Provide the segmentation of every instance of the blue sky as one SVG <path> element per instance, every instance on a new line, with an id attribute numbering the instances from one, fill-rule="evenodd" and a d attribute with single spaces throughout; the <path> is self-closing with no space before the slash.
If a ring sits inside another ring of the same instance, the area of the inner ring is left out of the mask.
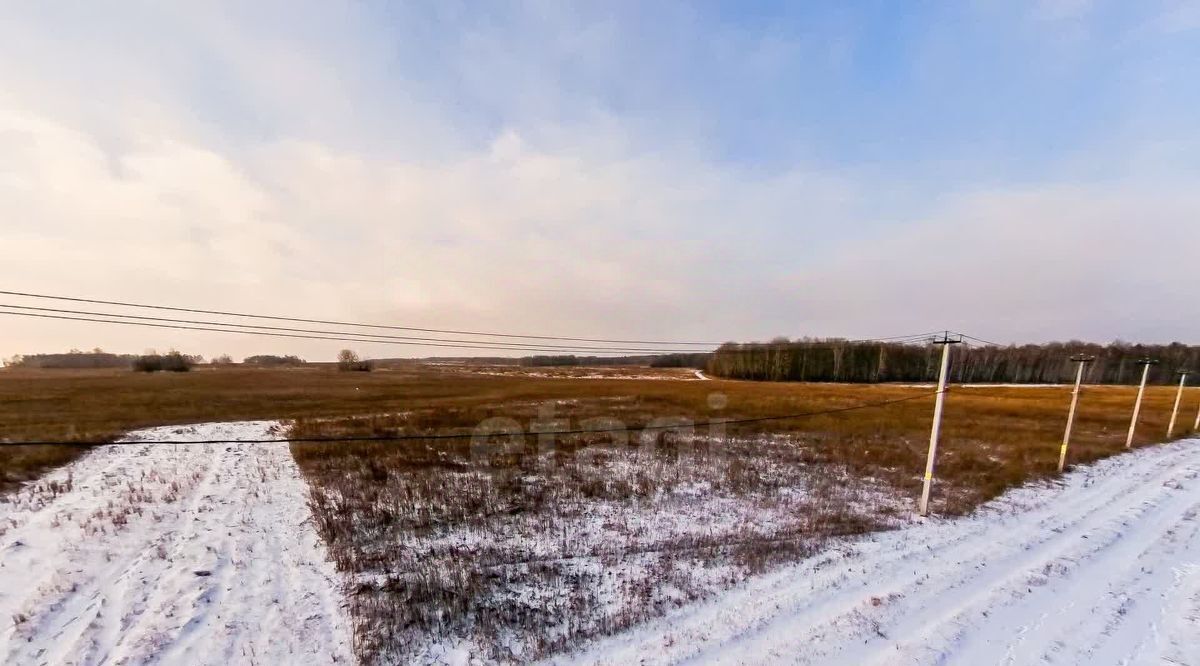
<path id="1" fill-rule="evenodd" d="M 406 13 L 375 8 L 366 15 L 386 26 L 382 40 L 395 40 L 379 66 L 398 86 L 412 86 L 482 143 L 509 126 L 536 137 L 543 125 L 572 126 L 611 115 L 641 138 L 655 138 L 644 150 L 682 144 L 705 158 L 761 170 L 781 169 L 798 162 L 834 169 L 922 170 L 937 178 L 991 177 L 1004 180 L 1054 174 L 1073 151 L 1162 137 L 1187 127 L 1189 103 L 1197 100 L 1192 74 L 1200 49 L 1193 30 L 1170 28 L 1171 6 L 1148 3 L 954 3 L 704 3 L 690 6 L 659 3 L 595 4 L 569 10 L 548 2 L 549 16 L 511 7 Z M 958 165 L 976 163 L 979 176 L 962 174 Z"/>
<path id="2" fill-rule="evenodd" d="M 423 326 L 614 336 L 738 339 L 809 335 L 883 335 L 950 327 L 1004 340 L 1129 339 L 1197 341 L 1192 305 L 1200 280 L 1189 267 L 1200 240 L 1198 219 L 1200 6 L 1196 1 L 1112 2 L 1081 0 L 978 2 L 647 3 L 221 3 L 27 4 L 0 9 L 0 192 L 12 216 L 0 232 L 0 279 L 11 288 L 388 321 Z M 176 345 L 209 353 L 266 351 L 274 343 L 202 335 L 166 340 L 159 333 L 13 321 L 8 353 L 97 344 L 127 350 Z M 295 349 L 318 358 L 335 352 L 315 343 Z"/>

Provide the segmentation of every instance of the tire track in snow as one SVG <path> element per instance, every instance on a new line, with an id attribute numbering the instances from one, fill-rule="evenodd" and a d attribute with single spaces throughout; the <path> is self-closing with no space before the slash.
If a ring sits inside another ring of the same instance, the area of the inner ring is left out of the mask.
<path id="1" fill-rule="evenodd" d="M 1092 662 L 1113 663 L 1141 652 L 1145 628 L 1154 626 L 1158 614 L 1165 611 L 1165 591 L 1171 590 L 1173 564 L 1189 550 L 1200 548 L 1200 521 L 1196 521 L 1197 500 L 1181 492 L 1144 502 L 1133 512 L 1124 512 L 1105 527 L 1104 544 L 1088 557 L 1069 557 L 1041 575 L 1031 575 L 1027 594 L 1022 596 L 1019 583 L 1010 591 L 1010 603 L 992 609 L 986 620 L 988 633 L 967 634 L 964 642 L 953 649 L 956 659 L 985 658 L 1003 647 L 1001 663 L 1019 664 L 1049 662 L 1062 657 L 1073 663 Z M 1066 589 L 1063 585 L 1075 585 L 1075 589 Z M 1132 630 L 1136 634 L 1121 637 Z"/>
<path id="2" fill-rule="evenodd" d="M 1184 496 L 1168 497 L 1151 486 L 1149 497 L 1090 512 L 1086 519 L 1055 533 L 1055 538 L 1032 547 L 1016 558 L 982 556 L 983 571 L 959 578 L 955 574 L 971 564 L 967 561 L 935 557 L 927 563 L 932 572 L 945 571 L 954 583 L 935 595 L 923 595 L 921 608 L 907 608 L 901 621 L 888 623 L 885 633 L 900 640 L 874 640 L 860 651 L 864 663 L 895 663 L 899 657 L 924 664 L 953 661 L 957 663 L 1035 663 L 1046 655 L 1045 648 L 1064 638 L 1093 647 L 1106 642 L 1107 629 L 1084 641 L 1083 634 L 1052 632 L 1032 641 L 1025 634 L 1038 624 L 1036 618 L 1050 616 L 1058 619 L 1096 617 L 1106 598 L 1095 594 L 1107 585 L 1151 564 L 1173 525 L 1196 506 L 1197 498 Z M 1122 627 L 1132 626 L 1124 608 L 1112 608 L 1106 618 L 1119 620 Z M 996 548 L 1030 547 L 1019 540 Z M 858 650 L 848 650 L 840 654 L 854 656 Z M 1119 659 L 1097 663 L 1119 663 Z"/>
<path id="3" fill-rule="evenodd" d="M 17 664 L 262 663 L 351 663 L 350 634 L 337 576 L 309 522 L 306 488 L 286 444 L 236 444 L 237 440 L 269 437 L 273 422 L 248 422 L 151 429 L 134 433 L 134 438 L 228 439 L 229 444 L 180 446 L 160 445 L 102 447 L 13 496 L 0 509 L 0 661 Z"/>
<path id="4" fill-rule="evenodd" d="M 1042 484 L 1014 490 L 966 519 L 933 521 L 862 539 L 847 548 L 760 578 L 718 599 L 673 614 L 650 626 L 594 644 L 588 652 L 559 660 L 583 663 L 965 663 L 1200 663 L 1200 441 L 1192 440 L 1128 453 L 1070 473 L 1058 484 Z"/>

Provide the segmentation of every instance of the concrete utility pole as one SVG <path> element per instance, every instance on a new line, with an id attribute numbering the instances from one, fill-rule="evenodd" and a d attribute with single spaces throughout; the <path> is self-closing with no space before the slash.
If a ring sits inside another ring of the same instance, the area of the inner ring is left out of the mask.
<path id="1" fill-rule="evenodd" d="M 1196 418 L 1193 427 L 1193 432 L 1200 431 L 1200 409 L 1198 409 Z"/>
<path id="2" fill-rule="evenodd" d="M 1171 417 L 1169 423 L 1167 434 L 1168 440 L 1173 436 L 1183 392 L 1187 377 L 1190 372 L 1189 370 L 1180 370 L 1176 372 L 1181 377 Z"/>
<path id="3" fill-rule="evenodd" d="M 937 447 L 939 439 L 950 357 L 950 345 L 962 343 L 961 335 L 956 339 L 951 339 L 948 330 L 942 338 L 931 340 L 932 344 L 942 345 L 942 354 L 933 420 L 922 493 L 920 500 L 918 512 L 920 516 L 927 516 Z"/>
<path id="4" fill-rule="evenodd" d="M 1141 403 L 1142 401 L 1150 367 L 1157 364 L 1158 360 L 1143 359 L 1137 362 L 1143 366 L 1143 372 L 1127 437 L 1125 448 L 1131 448 L 1140 412 Z"/>
<path id="5" fill-rule="evenodd" d="M 1081 355 L 1074 355 L 1070 360 L 1077 365 L 1077 372 L 1064 436 L 1060 451 L 1060 455 L 1057 470 L 1060 474 L 1064 471 L 1068 447 L 1072 430 L 1084 370 L 1086 365 L 1093 361 L 1096 357 Z"/>

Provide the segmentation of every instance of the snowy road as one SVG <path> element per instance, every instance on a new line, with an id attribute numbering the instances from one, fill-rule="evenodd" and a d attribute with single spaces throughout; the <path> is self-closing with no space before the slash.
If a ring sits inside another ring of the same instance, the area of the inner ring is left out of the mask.
<path id="1" fill-rule="evenodd" d="M 1069 474 L 1061 484 L 1022 488 L 1004 496 L 968 519 L 933 521 L 863 539 L 836 552 L 760 578 L 721 598 L 682 610 L 648 626 L 596 643 L 568 661 L 611 664 L 723 663 L 970 664 L 1200 664 L 1200 440 L 1188 440 L 1119 456 Z"/>
<path id="2" fill-rule="evenodd" d="M 305 486 L 285 444 L 228 444 L 195 446 L 141 445 L 104 447 L 53 473 L 0 506 L 0 662 L 7 664 L 133 664 L 146 663 L 217 664 L 350 663 L 350 637 L 335 573 L 309 520 Z M 270 437 L 272 422 L 251 422 L 139 430 L 140 438 L 237 440 Z"/>

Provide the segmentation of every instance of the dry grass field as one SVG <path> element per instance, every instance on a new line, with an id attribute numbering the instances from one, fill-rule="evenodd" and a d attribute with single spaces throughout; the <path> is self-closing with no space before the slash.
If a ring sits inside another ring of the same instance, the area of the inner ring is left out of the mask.
<path id="1" fill-rule="evenodd" d="M 590 636 L 611 633 L 820 549 L 832 538 L 886 528 L 907 519 L 920 488 L 933 401 L 931 387 L 690 381 L 678 371 L 670 376 L 681 381 L 599 379 L 511 369 L 484 382 L 464 370 L 445 377 L 476 389 L 430 403 L 413 402 L 397 413 L 345 419 L 300 419 L 292 425 L 295 435 L 465 434 L 485 418 L 512 419 L 524 432 L 601 427 L 606 417 L 634 427 L 670 415 L 703 424 L 714 418 L 748 418 L 841 408 L 864 403 L 916 398 L 888 406 L 807 418 L 730 426 L 723 438 L 704 426 L 647 437 L 631 433 L 492 439 L 493 446 L 481 448 L 463 440 L 421 440 L 391 443 L 292 445 L 298 461 L 313 483 L 313 509 L 340 568 L 357 583 L 352 602 L 360 654 L 369 662 L 429 658 L 464 643 L 496 660 L 516 661 L 564 650 Z M 948 399 L 933 509 L 942 514 L 963 514 L 1013 485 L 1053 475 L 1069 396 L 1068 387 L 955 387 Z M 1082 463 L 1122 451 L 1134 390 L 1126 387 L 1089 387 L 1081 400 L 1071 460 Z M 1151 387 L 1144 406 L 1138 444 L 1162 441 L 1174 391 Z M 724 409 L 712 409 L 712 395 L 724 395 Z"/>
<path id="2" fill-rule="evenodd" d="M 132 428 L 217 420 L 362 416 L 419 411 L 435 415 L 425 427 L 473 426 L 481 415 L 510 415 L 527 422 L 530 405 L 547 400 L 575 400 L 572 410 L 558 410 L 560 419 L 612 414 L 632 426 L 659 415 L 684 416 L 702 421 L 710 417 L 739 418 L 824 409 L 919 394 L 931 389 L 904 386 L 571 378 L 571 373 L 545 378 L 540 368 L 490 375 L 459 368 L 427 367 L 413 364 L 369 373 L 340 373 L 326 365 L 284 369 L 201 368 L 189 373 L 135 373 L 118 370 L 0 370 L 0 440 L 107 441 Z M 939 480 L 964 494 L 963 500 L 942 508 L 962 512 L 1016 482 L 1052 471 L 1069 396 L 1068 387 L 952 389 L 947 405 Z M 812 444 L 812 456 L 874 467 L 903 466 L 923 459 L 931 409 L 925 400 L 834 416 L 739 426 L 736 433 L 792 433 Z M 1120 451 L 1135 390 L 1131 387 L 1085 387 L 1071 460 L 1084 462 Z M 76 448 L 0 449 L 0 471 L 4 484 L 27 478 L 78 453 Z M 1162 440 L 1175 390 L 1169 387 L 1149 387 L 1137 442 L 1142 444 Z M 634 368 L 627 374 L 687 380 L 688 371 Z M 715 392 L 727 395 L 727 409 L 709 410 L 707 396 Z M 323 424 L 321 433 L 366 427 L 360 422 Z M 1197 397 L 1185 396 L 1185 418 L 1192 415 Z"/>
<path id="3" fill-rule="evenodd" d="M 450 398 L 465 387 L 442 381 L 440 375 L 430 371 L 411 372 L 402 367 L 371 373 L 342 373 L 325 364 L 290 368 L 199 367 L 188 373 L 137 373 L 125 370 L 28 370 L 12 368 L 0 369 L 0 440 L 109 441 L 132 429 L 160 425 L 233 420 L 367 414 L 394 411 L 412 402 Z M 82 451 L 77 447 L 0 448 L 0 489 L 33 477 L 45 469 L 68 461 Z"/>
<path id="4" fill-rule="evenodd" d="M 358 653 L 368 662 L 427 657 L 467 646 L 497 660 L 523 660 L 564 650 L 583 638 L 613 632 L 810 553 L 840 536 L 887 528 L 906 519 L 920 487 L 933 400 L 930 387 L 699 381 L 688 371 L 646 368 L 558 371 L 400 365 L 369 373 L 345 373 L 323 366 L 283 369 L 203 368 L 189 373 L 152 375 L 113 371 L 0 371 L 0 438 L 106 441 L 129 429 L 154 425 L 240 419 L 290 419 L 293 436 L 471 433 L 483 419 L 525 431 L 635 427 L 665 417 L 700 422 L 825 410 L 906 398 L 908 402 L 835 414 L 710 429 L 707 425 L 660 432 L 488 438 L 486 446 L 466 440 L 293 444 L 293 453 L 310 482 L 317 526 L 351 585 Z M 948 397 L 933 507 L 940 514 L 962 514 L 1013 485 L 1053 475 L 1069 397 L 1069 387 L 953 387 Z M 1135 388 L 1087 387 L 1081 399 L 1071 462 L 1084 462 L 1121 452 Z M 0 474 L 9 486 L 80 453 L 76 447 L 0 448 Z M 1136 443 L 1163 441 L 1174 389 L 1150 387 Z M 1198 396 L 1188 394 L 1182 423 L 1190 427 Z"/>

